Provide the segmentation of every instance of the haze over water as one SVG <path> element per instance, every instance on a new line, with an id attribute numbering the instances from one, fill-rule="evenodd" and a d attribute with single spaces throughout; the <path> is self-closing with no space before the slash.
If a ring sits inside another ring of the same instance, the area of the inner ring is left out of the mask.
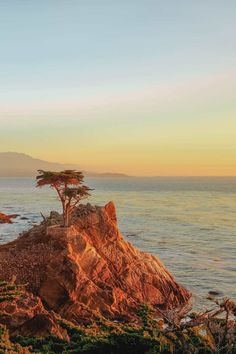
<path id="1" fill-rule="evenodd" d="M 220 290 L 227 296 L 236 299 L 236 189 L 236 177 L 171 177 L 137 178 L 87 178 L 86 182 L 90 187 L 95 188 L 88 202 L 103 205 L 111 200 L 116 202 L 119 227 L 127 240 L 142 250 L 158 256 L 180 282 L 193 292 L 197 303 L 202 302 L 209 290 Z M 47 216 L 51 209 L 60 211 L 60 205 L 53 190 L 35 188 L 35 180 L 31 178 L 0 178 L 0 199 L 1 211 L 10 214 L 16 213 L 29 219 L 23 221 L 18 217 L 13 225 L 0 225 L 0 243 L 5 243 L 16 238 L 19 233 L 42 220 L 40 212 Z"/>

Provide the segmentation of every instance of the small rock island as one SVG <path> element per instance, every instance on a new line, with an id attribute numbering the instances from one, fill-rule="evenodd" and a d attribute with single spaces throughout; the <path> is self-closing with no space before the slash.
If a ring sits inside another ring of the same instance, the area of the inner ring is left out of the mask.
<path id="1" fill-rule="evenodd" d="M 0 224 L 10 224 L 12 223 L 12 219 L 16 218 L 16 217 L 20 215 L 15 214 L 9 215 L 3 214 L 5 213 L 0 212 Z"/>

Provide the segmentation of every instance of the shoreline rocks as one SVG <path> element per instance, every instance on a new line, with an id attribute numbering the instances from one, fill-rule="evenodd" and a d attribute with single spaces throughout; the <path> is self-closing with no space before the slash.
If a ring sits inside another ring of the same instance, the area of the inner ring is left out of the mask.
<path id="1" fill-rule="evenodd" d="M 13 223 L 12 219 L 18 217 L 19 215 L 17 214 L 7 215 L 3 213 L 0 212 L 0 224 L 4 224 L 5 223 L 9 224 Z"/>
<path id="2" fill-rule="evenodd" d="M 51 311 L 47 311 L 44 307 L 39 297 L 35 296 L 31 293 L 26 291 L 22 291 L 17 298 L 9 302 L 5 301 L 0 303 L 0 313 L 1 311 L 0 321 L 1 325 L 5 325 L 8 329 L 10 334 L 14 336 L 22 335 L 31 337 L 32 336 L 42 337 L 50 335 L 54 335 L 59 338 L 67 340 L 69 339 L 67 333 L 58 323 L 57 316 Z"/>
<path id="3" fill-rule="evenodd" d="M 188 303 L 191 297 L 190 293 L 175 281 L 173 277 L 158 258 L 137 249 L 124 239 L 118 228 L 115 204 L 111 202 L 102 207 L 88 205 L 81 205 L 74 211 L 72 226 L 67 228 L 61 227 L 61 215 L 52 212 L 50 217 L 22 235 L 16 240 L 4 245 L 0 245 L 0 278 L 9 280 L 15 275 L 17 284 L 27 284 L 27 290 L 40 299 L 47 309 L 76 324 L 88 323 L 99 316 L 112 320 L 132 322 L 138 321 L 137 310 L 141 304 L 149 304 L 157 314 L 162 310 L 181 307 Z"/>

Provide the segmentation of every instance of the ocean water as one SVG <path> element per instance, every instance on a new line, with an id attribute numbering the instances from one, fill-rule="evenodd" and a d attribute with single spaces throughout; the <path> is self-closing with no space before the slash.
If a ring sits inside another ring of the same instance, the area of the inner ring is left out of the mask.
<path id="1" fill-rule="evenodd" d="M 226 296 L 236 299 L 236 177 L 187 177 L 132 178 L 87 178 L 86 182 L 94 191 L 88 201 L 99 205 L 103 205 L 112 200 L 116 203 L 119 226 L 125 238 L 141 250 L 146 251 L 158 256 L 173 274 L 175 278 L 193 293 L 195 304 L 205 304 L 208 291 L 212 290 L 221 291 Z M 20 215 L 12 225 L 0 225 L 0 243 L 5 243 L 16 238 L 19 233 L 42 220 L 40 213 L 48 215 L 51 209 L 60 211 L 60 205 L 53 190 L 35 188 L 35 180 L 30 178 L 0 178 L 0 211 L 9 214 L 16 213 Z"/>

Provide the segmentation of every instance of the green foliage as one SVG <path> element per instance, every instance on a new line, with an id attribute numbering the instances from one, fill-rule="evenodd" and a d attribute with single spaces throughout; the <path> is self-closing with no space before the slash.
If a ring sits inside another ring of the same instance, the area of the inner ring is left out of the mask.
<path id="1" fill-rule="evenodd" d="M 66 330 L 70 338 L 69 342 L 57 338 L 53 336 L 45 338 L 35 338 L 15 337 L 13 342 L 19 344 L 23 347 L 31 347 L 33 353 L 51 354 L 58 353 L 85 354 L 180 354 L 184 353 L 193 354 L 206 354 L 215 353 L 216 345 L 218 341 L 218 333 L 214 338 L 206 325 L 181 328 L 180 327 L 166 331 L 160 328 L 157 321 L 153 321 L 151 314 L 152 310 L 147 306 L 142 305 L 137 312 L 142 320 L 142 325 L 115 323 L 103 319 L 99 319 L 92 325 L 85 327 L 80 327 L 64 320 L 59 321 L 60 326 Z M 236 354 L 233 350 L 229 351 L 229 346 L 221 347 L 219 353 L 226 354 Z M 214 323 L 222 325 L 224 321 L 217 319 L 213 319 Z"/>
<path id="2" fill-rule="evenodd" d="M 142 319 L 143 325 L 144 328 L 148 326 L 149 325 L 149 321 L 150 309 L 147 304 L 141 304 L 138 310 L 137 311 L 137 315 Z"/>
<path id="3" fill-rule="evenodd" d="M 0 324 L 0 354 L 13 354 L 18 353 L 25 354 L 30 353 L 26 345 L 24 348 L 17 343 L 12 343 L 9 337 L 9 335 L 8 331 L 6 327 Z M 0 303 L 7 302 L 11 301 L 15 299 L 21 294 L 20 290 L 21 286 L 14 284 L 15 279 L 14 278 L 10 284 L 9 282 L 2 280 L 0 280 Z"/>
<path id="4" fill-rule="evenodd" d="M 0 354 L 17 354 L 15 353 L 22 354 L 26 354 L 30 353 L 30 352 L 27 347 L 27 346 L 22 347 L 19 343 L 15 343 L 11 342 L 10 337 L 9 339 L 9 334 L 5 326 L 0 325 Z"/>
<path id="5" fill-rule="evenodd" d="M 54 336 L 50 336 L 43 338 L 33 338 L 18 336 L 10 339 L 6 328 L 0 325 L 0 354 L 31 353 L 52 354 L 60 353 L 64 354 L 68 353 L 73 354 L 180 354 L 184 353 L 189 354 L 206 354 L 211 353 L 232 354 L 236 354 L 236 325 L 232 318 L 235 314 L 235 303 L 228 299 L 223 300 L 225 301 L 217 303 L 218 307 L 213 312 L 207 311 L 207 320 L 204 320 L 206 314 L 195 314 L 190 317 L 191 326 L 188 322 L 181 320 L 185 319 L 178 311 L 175 317 L 173 312 L 163 314 L 168 324 L 167 328 L 163 327 L 163 319 L 161 324 L 154 318 L 152 308 L 145 304 L 141 305 L 137 312 L 142 324 L 122 323 L 113 322 L 99 316 L 91 325 L 80 327 L 75 325 L 68 321 L 62 319 L 58 320 L 58 324 L 66 330 L 70 340 L 66 341 Z M 19 292 L 18 287 L 13 282 L 9 283 L 4 281 L 0 281 L 0 297 L 1 301 L 10 301 L 18 296 Z M 219 318 L 214 316 L 219 313 L 226 313 L 226 317 Z M 199 326 L 199 319 L 203 320 Z"/>
<path id="6" fill-rule="evenodd" d="M 23 346 L 32 346 L 32 351 L 35 353 L 40 353 L 44 354 L 53 353 L 90 354 L 155 354 L 160 353 L 164 354 L 173 353 L 180 354 L 185 352 L 185 348 L 182 341 L 177 336 L 165 335 L 160 332 L 159 335 L 154 337 L 135 330 L 134 328 L 131 333 L 131 326 L 122 326 L 123 332 L 121 333 L 102 333 L 100 332 L 95 335 L 90 334 L 78 327 L 67 324 L 63 325 L 67 330 L 70 337 L 70 342 L 64 341 L 52 336 L 45 338 L 33 338 L 15 337 L 13 341 Z M 190 331 L 185 333 L 185 345 L 188 351 L 185 353 L 212 353 L 208 343 Z"/>
<path id="7" fill-rule="evenodd" d="M 65 227 L 68 227 L 70 222 L 70 218 L 73 211 L 80 202 L 82 200 L 88 198 L 91 189 L 83 184 L 84 177 L 82 172 L 73 170 L 65 170 L 60 172 L 46 171 L 42 170 L 38 170 L 39 174 L 36 178 L 37 182 L 37 187 L 49 186 L 55 189 L 62 204 L 64 224 Z"/>
<path id="8" fill-rule="evenodd" d="M 14 281 L 11 283 L 1 280 L 0 281 L 0 302 L 10 301 L 16 298 L 20 295 L 20 290 L 19 292 L 20 286 L 14 284 Z"/>

